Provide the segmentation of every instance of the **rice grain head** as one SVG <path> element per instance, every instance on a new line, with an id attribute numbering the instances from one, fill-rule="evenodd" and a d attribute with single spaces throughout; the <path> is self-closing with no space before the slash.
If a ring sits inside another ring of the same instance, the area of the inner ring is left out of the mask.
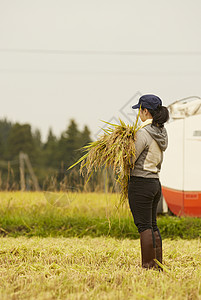
<path id="1" fill-rule="evenodd" d="M 119 118 L 120 123 L 119 125 L 106 122 L 110 127 L 103 129 L 104 133 L 97 141 L 92 142 L 85 146 L 81 148 L 86 153 L 74 164 L 67 169 L 73 168 L 77 164 L 81 163 L 80 168 L 80 174 L 84 176 L 84 172 L 88 176 L 87 183 L 90 178 L 93 172 L 103 167 L 110 168 L 117 177 L 116 181 L 117 181 L 120 186 L 120 204 L 123 204 L 127 198 L 128 190 L 128 179 L 130 175 L 130 170 L 134 168 L 135 154 L 135 145 L 136 133 L 139 129 L 138 123 L 140 111 L 140 109 L 135 122 L 133 125 L 127 125 Z"/>

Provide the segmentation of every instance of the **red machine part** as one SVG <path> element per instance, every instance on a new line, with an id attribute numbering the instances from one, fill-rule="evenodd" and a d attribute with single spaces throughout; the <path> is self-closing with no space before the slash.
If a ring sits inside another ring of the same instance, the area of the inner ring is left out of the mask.
<path id="1" fill-rule="evenodd" d="M 164 187 L 162 187 L 162 189 L 163 195 L 168 206 L 171 212 L 178 216 L 184 216 L 201 217 L 201 191 L 181 191 L 168 188 Z"/>

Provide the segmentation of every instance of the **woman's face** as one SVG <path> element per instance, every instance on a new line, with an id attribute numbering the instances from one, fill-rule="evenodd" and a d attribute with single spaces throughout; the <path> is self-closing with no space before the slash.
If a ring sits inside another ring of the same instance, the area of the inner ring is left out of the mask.
<path id="1" fill-rule="evenodd" d="M 145 109 L 143 110 L 142 108 L 140 111 L 140 118 L 142 122 L 146 121 L 145 114 Z"/>
<path id="2" fill-rule="evenodd" d="M 140 118 L 142 122 L 146 121 L 148 119 L 152 119 L 152 117 L 149 111 L 145 108 L 144 111 L 142 108 L 140 111 Z"/>

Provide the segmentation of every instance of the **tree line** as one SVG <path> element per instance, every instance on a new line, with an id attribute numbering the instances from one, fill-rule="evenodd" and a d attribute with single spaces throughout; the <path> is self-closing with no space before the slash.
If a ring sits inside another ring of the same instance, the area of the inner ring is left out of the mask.
<path id="1" fill-rule="evenodd" d="M 81 177 L 79 173 L 79 165 L 68 171 L 68 167 L 75 163 L 84 153 L 79 149 L 91 142 L 90 131 L 86 125 L 83 130 L 79 130 L 75 120 L 70 120 L 66 130 L 63 131 L 59 137 L 56 137 L 51 129 L 49 129 L 47 140 L 42 143 L 40 130 L 33 131 L 30 124 L 13 123 L 3 118 L 0 122 L 0 190 L 16 190 L 20 189 L 19 153 L 22 152 L 27 154 L 29 158 L 35 174 L 38 180 L 40 188 L 44 190 L 63 190 L 71 188 L 82 190 L 86 188 L 85 183 L 85 178 Z M 87 187 L 90 191 L 106 189 L 105 182 L 106 175 L 104 170 L 101 170 L 95 174 Z M 31 190 L 33 189 L 33 182 L 26 168 L 25 170 L 26 189 Z"/>

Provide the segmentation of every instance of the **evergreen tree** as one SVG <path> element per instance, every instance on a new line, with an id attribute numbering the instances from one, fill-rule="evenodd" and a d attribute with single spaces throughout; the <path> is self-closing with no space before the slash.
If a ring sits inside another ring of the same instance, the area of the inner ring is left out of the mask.
<path id="1" fill-rule="evenodd" d="M 87 126 L 85 126 L 83 132 L 81 132 L 81 138 L 80 143 L 81 141 L 81 147 L 85 146 L 86 145 L 92 141 L 90 137 L 90 131 Z"/>
<path id="2" fill-rule="evenodd" d="M 43 166 L 43 144 L 41 138 L 41 133 L 39 129 L 36 129 L 32 134 L 33 139 L 33 143 L 34 147 L 33 150 L 33 163 L 34 163 L 38 166 Z"/>
<path id="3" fill-rule="evenodd" d="M 43 144 L 41 138 L 41 133 L 39 129 L 37 129 L 32 133 L 33 139 L 33 151 L 31 159 L 31 163 L 35 173 L 38 179 L 39 183 L 39 184 L 42 188 L 43 182 L 45 179 L 47 171 L 45 168 L 44 157 Z"/>
<path id="4" fill-rule="evenodd" d="M 57 169 L 59 167 L 58 154 L 57 155 L 58 147 L 58 142 L 56 137 L 53 133 L 52 129 L 50 127 L 48 134 L 47 141 L 44 145 L 43 150 L 44 148 L 44 163 L 46 167 L 56 168 Z"/>
<path id="5" fill-rule="evenodd" d="M 12 127 L 12 123 L 8 121 L 7 120 L 6 118 L 2 120 L 0 120 L 0 154 L 1 160 L 5 160 L 5 153 L 7 145 L 8 138 L 10 131 Z"/>
<path id="6" fill-rule="evenodd" d="M 41 140 L 41 133 L 39 129 L 37 129 L 33 132 L 32 136 L 33 134 L 33 138 L 35 146 L 37 149 L 41 149 L 43 148 L 43 144 Z"/>
<path id="7" fill-rule="evenodd" d="M 24 124 L 22 125 L 18 123 L 17 123 L 12 126 L 8 138 L 7 147 L 6 152 L 7 150 L 6 156 L 8 160 L 12 160 L 17 158 L 19 154 L 20 150 L 21 151 L 28 154 L 31 160 L 34 156 L 34 152 L 35 148 L 34 145 L 34 141 L 31 130 L 31 126 L 28 124 Z"/>
<path id="8" fill-rule="evenodd" d="M 4 153 L 5 149 L 5 145 L 1 134 L 0 136 L 0 160 L 3 160 Z"/>
<path id="9" fill-rule="evenodd" d="M 76 122 L 72 119 L 66 131 L 62 133 L 61 137 L 59 141 L 59 158 L 60 162 L 63 161 L 64 163 L 65 168 L 69 167 L 74 162 L 78 159 L 78 150 L 80 147 L 80 142 L 81 134 L 79 130 L 78 129 Z"/>

